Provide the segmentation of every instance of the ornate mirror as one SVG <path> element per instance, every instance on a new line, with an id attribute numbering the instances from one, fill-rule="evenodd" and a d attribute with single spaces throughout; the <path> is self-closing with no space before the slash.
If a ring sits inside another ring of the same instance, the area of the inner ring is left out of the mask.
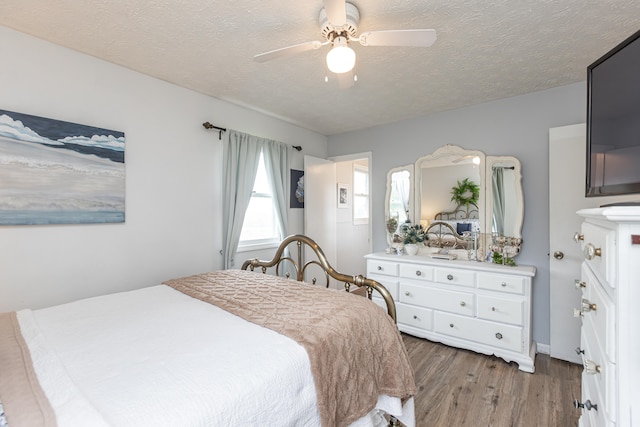
<path id="1" fill-rule="evenodd" d="M 470 242 L 465 240 L 465 231 L 470 231 L 475 239 L 474 246 L 488 248 L 498 245 L 503 249 L 507 246 L 514 250 L 508 255 L 515 256 L 519 251 L 524 211 L 521 168 L 519 159 L 507 156 L 487 156 L 481 151 L 464 149 L 458 146 L 448 145 L 439 148 L 432 154 L 419 158 L 415 164 L 391 169 L 387 176 L 387 191 L 385 201 L 385 225 L 389 225 L 388 219 L 397 219 L 397 225 L 408 219 L 412 223 L 420 223 L 426 228 L 438 223 L 437 241 L 430 240 L 429 246 L 457 248 L 470 248 Z M 477 191 L 477 202 L 473 197 L 469 187 Z M 393 234 L 387 229 L 388 241 Z"/>

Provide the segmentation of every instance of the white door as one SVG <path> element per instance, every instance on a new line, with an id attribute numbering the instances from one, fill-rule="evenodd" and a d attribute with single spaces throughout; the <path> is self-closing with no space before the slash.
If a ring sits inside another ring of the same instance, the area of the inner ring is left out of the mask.
<path id="1" fill-rule="evenodd" d="M 335 163 L 332 161 L 304 155 L 304 224 L 305 234 L 316 242 L 323 251 L 328 261 L 332 266 L 336 266 L 336 192 Z"/>
<path id="2" fill-rule="evenodd" d="M 549 190 L 550 248 L 550 356 L 577 363 L 583 363 L 575 350 L 580 344 L 580 319 L 573 316 L 573 308 L 579 308 L 581 299 L 581 291 L 575 288 L 575 280 L 580 278 L 580 265 L 583 258 L 579 245 L 573 241 L 574 234 L 580 231 L 581 220 L 576 211 L 584 208 L 597 207 L 603 204 L 627 200 L 632 200 L 635 196 L 585 198 L 586 167 L 586 128 L 584 124 L 552 128 L 549 132 Z"/>

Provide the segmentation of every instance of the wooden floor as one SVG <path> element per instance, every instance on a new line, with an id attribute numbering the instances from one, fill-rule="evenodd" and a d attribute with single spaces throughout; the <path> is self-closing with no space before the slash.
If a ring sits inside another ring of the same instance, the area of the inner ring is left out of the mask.
<path id="1" fill-rule="evenodd" d="M 577 426 L 580 411 L 573 407 L 573 400 L 580 397 L 580 378 L 582 366 L 551 358 L 547 355 L 537 354 L 534 374 L 519 371 L 516 363 L 508 363 L 501 359 L 451 347 L 403 334 L 403 338 L 416 375 L 417 391 L 415 398 L 416 427 L 566 427 Z"/>

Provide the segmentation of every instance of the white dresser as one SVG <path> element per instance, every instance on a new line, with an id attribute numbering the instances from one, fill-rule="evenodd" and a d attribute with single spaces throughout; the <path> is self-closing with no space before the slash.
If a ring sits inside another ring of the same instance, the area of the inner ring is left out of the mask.
<path id="1" fill-rule="evenodd" d="M 582 291 L 582 306 L 575 310 L 575 315 L 582 317 L 581 346 L 576 350 L 582 355 L 584 367 L 582 378 L 582 397 L 574 403 L 582 410 L 579 426 L 616 426 L 623 427 L 640 426 L 640 212 L 640 207 L 611 207 L 609 208 L 587 209 L 578 212 L 584 219 L 580 233 L 575 236 L 582 246 L 584 257 L 580 281 L 575 283 Z"/>
<path id="2" fill-rule="evenodd" d="M 396 303 L 398 326 L 401 332 L 486 354 L 494 354 L 508 361 L 516 361 L 522 371 L 533 372 L 536 348 L 531 336 L 531 287 L 536 268 L 529 266 L 511 267 L 481 262 L 433 259 L 426 256 L 401 256 L 382 253 L 367 254 L 367 277 L 380 282 L 391 292 Z"/>

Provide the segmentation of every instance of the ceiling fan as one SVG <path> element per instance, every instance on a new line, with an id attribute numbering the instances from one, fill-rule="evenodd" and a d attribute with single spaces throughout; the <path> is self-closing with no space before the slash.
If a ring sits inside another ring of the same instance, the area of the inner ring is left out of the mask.
<path id="1" fill-rule="evenodd" d="M 363 46 L 389 46 L 430 47 L 436 40 L 436 31 L 432 29 L 418 29 L 369 31 L 356 36 L 360 16 L 358 8 L 354 4 L 341 0 L 323 0 L 323 6 L 319 16 L 320 29 L 325 41 L 313 41 L 289 46 L 253 56 L 256 62 L 264 62 L 291 55 L 317 49 L 330 44 L 331 48 L 326 57 L 327 67 L 332 72 L 338 74 L 342 81 L 350 81 L 352 85 L 357 78 L 353 73 L 356 55 L 349 45 L 357 41 Z"/>

